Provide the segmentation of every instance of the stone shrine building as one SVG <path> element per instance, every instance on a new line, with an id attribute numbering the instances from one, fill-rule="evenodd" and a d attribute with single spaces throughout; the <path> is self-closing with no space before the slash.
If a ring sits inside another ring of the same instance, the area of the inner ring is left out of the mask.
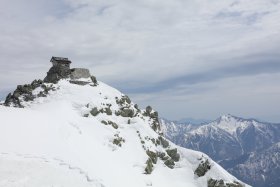
<path id="1" fill-rule="evenodd" d="M 74 80 L 84 78 L 89 78 L 91 77 L 90 72 L 88 69 L 82 68 L 76 68 L 70 69 L 70 64 L 72 63 L 68 58 L 62 57 L 55 57 L 53 56 L 50 61 L 52 64 L 53 65 L 47 73 L 47 75 L 44 80 L 44 82 L 55 83 L 59 81 L 61 79 L 69 78 L 72 80 Z"/>

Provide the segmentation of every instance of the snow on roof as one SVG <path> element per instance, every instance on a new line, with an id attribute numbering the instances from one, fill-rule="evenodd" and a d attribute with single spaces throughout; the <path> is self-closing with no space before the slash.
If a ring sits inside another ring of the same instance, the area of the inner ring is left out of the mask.
<path id="1" fill-rule="evenodd" d="M 55 57 L 53 56 L 50 61 L 52 62 L 57 61 L 55 62 L 69 63 L 70 65 L 71 61 L 67 58 L 63 57 Z"/>

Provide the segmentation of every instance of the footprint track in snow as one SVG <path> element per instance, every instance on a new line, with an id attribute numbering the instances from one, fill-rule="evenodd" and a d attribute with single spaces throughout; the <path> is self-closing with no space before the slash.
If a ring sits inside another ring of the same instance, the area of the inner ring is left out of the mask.
<path id="1" fill-rule="evenodd" d="M 47 159 L 46 157 L 42 156 L 35 156 L 27 154 L 16 153 L 12 153 L 2 152 L 0 154 L 4 156 L 10 156 L 8 155 L 19 157 L 17 158 L 29 159 L 33 159 L 42 161 L 46 163 L 55 164 L 59 166 L 63 167 L 71 171 L 76 172 L 86 179 L 87 182 L 91 183 L 97 187 L 105 187 L 105 185 L 104 185 L 97 180 L 96 179 L 92 179 L 88 174 L 88 173 L 79 167 L 75 166 L 73 166 L 59 158 L 55 158 Z"/>

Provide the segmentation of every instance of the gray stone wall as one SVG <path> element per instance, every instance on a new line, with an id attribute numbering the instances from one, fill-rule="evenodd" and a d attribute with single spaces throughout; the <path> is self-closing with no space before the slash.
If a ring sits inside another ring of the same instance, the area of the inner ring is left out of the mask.
<path id="1" fill-rule="evenodd" d="M 82 68 L 75 68 L 71 69 L 71 71 L 70 78 L 73 79 L 88 78 L 90 78 L 91 74 L 90 76 L 90 71 L 88 69 Z"/>

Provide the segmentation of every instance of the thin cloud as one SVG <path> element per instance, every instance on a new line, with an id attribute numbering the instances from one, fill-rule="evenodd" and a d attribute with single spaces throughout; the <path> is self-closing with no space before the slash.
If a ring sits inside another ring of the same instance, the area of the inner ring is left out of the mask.
<path id="1" fill-rule="evenodd" d="M 0 21 L 4 26 L 0 28 L 0 90 L 9 90 L 17 85 L 30 82 L 35 78 L 44 78 L 46 72 L 50 66 L 49 59 L 52 55 L 70 57 L 75 67 L 88 67 L 98 79 L 117 87 L 128 94 L 146 96 L 141 99 L 137 96 L 136 101 L 158 105 L 159 101 L 158 94 L 165 98 L 172 90 L 175 102 L 168 105 L 172 107 L 171 116 L 176 116 L 176 104 L 187 100 L 182 98 L 184 92 L 186 97 L 193 94 L 202 95 L 223 86 L 222 84 L 234 84 L 228 80 L 237 78 L 246 79 L 268 73 L 273 77 L 279 72 L 280 24 L 279 25 L 280 9 L 279 1 L 255 0 L 253 4 L 251 0 L 237 0 L 211 2 L 207 0 L 184 1 L 180 0 L 159 0 L 151 1 L 147 0 L 123 1 L 107 0 L 53 0 L 47 1 L 39 0 L 15 1 L 4 0 L 5 6 L 0 7 Z M 274 98 L 255 97 L 269 103 Z M 192 116 L 195 112 L 189 111 L 180 117 Z M 197 101 L 197 108 L 206 106 Z M 267 83 L 262 81 L 262 87 L 266 87 Z M 224 114 L 223 110 L 215 109 Z M 205 103 L 210 102 L 210 96 Z M 159 107 L 160 112 L 165 110 Z M 276 93 L 272 89 L 271 94 Z M 239 98 L 231 98 L 237 101 Z M 219 93 L 224 91 L 219 89 Z M 205 117 L 202 113 L 200 117 Z"/>
<path id="2" fill-rule="evenodd" d="M 237 64 L 233 63 L 237 61 L 246 59 L 232 59 L 233 62 L 229 63 L 227 62 L 223 62 L 229 64 L 228 66 L 215 68 L 200 72 L 187 74 L 185 75 L 180 75 L 177 77 L 169 79 L 159 82 L 150 84 L 146 84 L 134 83 L 135 86 L 131 85 L 130 87 L 120 87 L 123 91 L 130 93 L 156 93 L 167 90 L 172 90 L 176 89 L 181 86 L 197 84 L 211 82 L 223 79 L 234 77 L 250 76 L 254 76 L 260 74 L 267 74 L 280 73 L 280 55 L 276 54 L 272 54 L 268 55 L 263 55 L 251 57 L 247 57 L 251 62 L 253 59 L 253 63 L 244 62 Z M 124 82 L 123 85 L 127 85 Z"/>

